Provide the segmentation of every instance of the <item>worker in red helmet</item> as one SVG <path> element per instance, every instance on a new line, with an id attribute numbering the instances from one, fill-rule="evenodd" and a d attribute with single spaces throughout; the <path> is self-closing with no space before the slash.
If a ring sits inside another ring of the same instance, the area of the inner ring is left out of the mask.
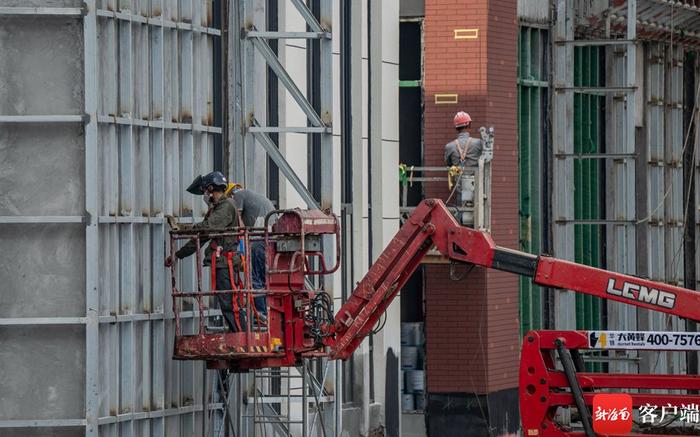
<path id="1" fill-rule="evenodd" d="M 471 125 L 472 120 L 469 114 L 463 111 L 459 111 L 454 117 L 454 126 L 457 131 L 457 138 L 445 145 L 445 162 L 448 167 L 456 167 L 460 170 L 460 174 L 455 189 L 460 195 L 461 206 L 473 206 L 474 202 L 475 178 L 475 173 L 478 167 L 478 161 L 482 153 L 482 140 L 471 137 L 468 131 Z M 473 213 L 464 213 L 462 216 L 462 223 L 467 224 L 473 221 Z"/>
<path id="2" fill-rule="evenodd" d="M 478 160 L 482 152 L 482 147 L 481 140 L 470 136 L 468 129 L 470 128 L 472 119 L 468 113 L 461 111 L 454 116 L 454 126 L 458 134 L 457 138 L 449 143 L 445 147 L 445 161 L 447 166 L 468 167 L 476 167 L 478 164 Z"/>

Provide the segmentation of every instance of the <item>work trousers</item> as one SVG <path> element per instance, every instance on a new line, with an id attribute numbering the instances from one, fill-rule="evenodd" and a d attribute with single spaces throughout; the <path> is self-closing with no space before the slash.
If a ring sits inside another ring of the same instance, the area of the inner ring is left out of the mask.
<path id="1" fill-rule="evenodd" d="M 229 328 L 232 332 L 238 332 L 239 330 L 236 325 L 234 316 L 232 299 L 238 299 L 239 297 L 235 292 L 233 296 L 229 295 L 217 295 L 220 310 Z M 228 290 L 232 288 L 231 280 L 228 268 L 216 268 L 216 290 Z M 246 323 L 245 321 L 244 302 L 239 301 L 239 321 L 242 329 L 245 330 Z"/>
<path id="2" fill-rule="evenodd" d="M 252 284 L 254 289 L 265 289 L 266 280 L 265 282 L 266 275 L 265 245 L 263 241 L 253 241 L 250 245 L 251 254 L 252 274 L 251 273 Z M 256 296 L 254 299 L 255 306 L 257 311 L 260 316 L 267 317 L 266 296 Z"/>

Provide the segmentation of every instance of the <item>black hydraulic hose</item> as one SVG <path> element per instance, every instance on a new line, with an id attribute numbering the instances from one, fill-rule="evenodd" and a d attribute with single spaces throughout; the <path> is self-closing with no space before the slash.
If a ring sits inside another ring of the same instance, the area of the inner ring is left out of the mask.
<path id="1" fill-rule="evenodd" d="M 557 339 L 555 342 L 558 354 L 561 361 L 576 404 L 580 415 L 586 437 L 596 437 L 592 427 L 592 421 L 590 412 L 587 407 L 584 400 L 583 393 L 576 377 L 576 372 L 574 363 L 571 356 L 561 340 Z"/>

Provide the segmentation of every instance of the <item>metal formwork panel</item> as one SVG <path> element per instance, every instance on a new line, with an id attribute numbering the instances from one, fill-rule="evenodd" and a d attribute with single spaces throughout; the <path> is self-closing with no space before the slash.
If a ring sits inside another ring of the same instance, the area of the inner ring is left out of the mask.
<path id="1" fill-rule="evenodd" d="M 646 162 L 640 162 L 641 171 L 645 178 L 646 201 L 644 205 L 646 209 L 639 211 L 646 216 L 646 221 L 641 223 L 640 234 L 645 234 L 646 251 L 639 255 L 645 257 L 643 264 L 646 268 L 645 276 L 657 281 L 663 281 L 667 276 L 666 271 L 667 267 L 665 245 L 665 236 L 667 229 L 665 215 L 667 211 L 665 204 L 667 189 L 665 178 L 666 155 L 665 150 L 665 104 L 666 88 L 665 47 L 660 44 L 651 44 L 645 47 L 644 58 L 644 84 L 645 152 L 643 156 Z M 649 311 L 639 311 L 640 329 L 656 330 L 664 330 L 665 315 Z M 639 368 L 648 373 L 653 366 L 659 372 L 666 373 L 666 359 L 660 359 L 659 352 L 641 352 L 642 361 Z"/>
<path id="2" fill-rule="evenodd" d="M 172 341 L 172 309 L 163 267 L 165 230 L 164 215 L 196 219 L 203 214 L 202 204 L 183 190 L 195 175 L 212 170 L 213 162 L 213 135 L 222 131 L 213 125 L 212 39 L 221 33 L 211 27 L 211 2 L 190 0 L 121 1 L 102 1 L 97 10 L 97 52 L 100 59 L 97 118 L 100 149 L 98 172 L 101 176 L 99 209 L 100 275 L 100 297 L 98 316 L 100 320 L 99 391 L 104 400 L 98 413 L 99 433 L 107 435 L 181 435 L 202 434 L 204 418 L 202 403 L 202 363 L 171 361 L 170 356 Z M 180 273 L 183 283 L 194 285 L 193 260 L 188 260 Z"/>
<path id="3" fill-rule="evenodd" d="M 683 260 L 683 233 L 684 211 L 685 202 L 683 198 L 683 168 L 682 164 L 683 144 L 683 47 L 670 45 L 666 47 L 664 59 L 664 67 L 666 71 L 664 109 L 665 107 L 665 126 L 664 137 L 665 151 L 666 185 L 669 192 L 665 201 L 665 222 L 667 230 L 665 251 L 666 255 L 666 273 L 665 282 L 675 285 L 682 286 L 684 277 Z"/>
<path id="4" fill-rule="evenodd" d="M 645 233 L 645 252 L 640 254 L 646 259 L 640 264 L 647 270 L 640 273 L 654 280 L 682 286 L 683 274 L 683 224 L 684 218 L 683 203 L 682 134 L 683 130 L 682 111 L 683 87 L 682 48 L 658 43 L 649 43 L 644 48 L 644 82 L 643 87 L 645 147 L 642 174 L 645 180 L 646 199 L 643 203 L 645 209 L 641 210 L 640 232 Z M 644 372 L 676 373 L 684 366 L 685 358 L 682 354 L 659 352 L 644 352 L 641 367 Z M 684 323 L 676 318 L 655 312 L 639 311 L 640 328 L 651 330 L 684 330 Z"/>
<path id="5" fill-rule="evenodd" d="M 2 26 L 18 25 L 36 33 L 32 40 L 46 39 L 44 49 L 15 51 L 21 54 L 16 73 L 34 79 L 34 73 L 21 69 L 31 67 L 53 76 L 50 80 L 34 80 L 32 93 L 43 93 L 45 104 L 32 108 L 2 108 L 0 122 L 49 122 L 61 124 L 3 128 L 24 140 L 57 147 L 44 149 L 42 161 L 53 164 L 56 172 L 51 187 L 64 194 L 44 190 L 66 205 L 54 208 L 49 203 L 34 211 L 3 207 L 0 211 L 0 222 L 19 227 L 13 230 L 3 223 L 0 236 L 4 242 L 23 234 L 28 255 L 49 248 L 55 242 L 60 265 L 71 266 L 52 280 L 62 304 L 44 306 L 48 312 L 12 310 L 0 315 L 3 329 L 22 330 L 39 349 L 51 356 L 53 373 L 45 378 L 38 372 L 24 384 L 54 390 L 46 399 L 72 407 L 68 409 L 47 408 L 40 401 L 0 418 L 0 428 L 36 428 L 43 430 L 21 431 L 21 435 L 43 434 L 61 428 L 74 435 L 137 436 L 203 435 L 209 409 L 221 407 L 204 398 L 204 387 L 212 382 L 200 363 L 172 361 L 173 317 L 164 265 L 166 231 L 163 216 L 169 213 L 186 221 L 198 220 L 204 211 L 201 202 L 183 191 L 194 175 L 211 170 L 213 162 L 213 136 L 221 133 L 221 128 L 213 126 L 213 39 L 222 33 L 211 27 L 212 1 L 206 0 L 91 0 L 74 7 L 38 8 L 0 8 L 0 15 L 12 15 L 13 19 L 3 18 Z M 24 398 L 26 386 L 20 391 L 2 387 L 7 399 Z M 193 282 L 193 260 L 179 278 L 186 284 Z M 10 326 L 39 324 L 59 327 L 43 329 Z M 25 161 L 19 156 L 7 162 L 21 169 Z M 62 295 L 64 286 L 81 291 L 79 295 Z M 31 231 L 39 223 L 56 223 L 38 232 Z M 26 48 L 30 40 L 10 43 Z M 57 270 L 47 263 L 46 272 Z M 42 57 L 47 46 L 51 56 Z M 46 38 L 42 33 L 55 32 Z"/>
<path id="6" fill-rule="evenodd" d="M 553 189 L 552 209 L 553 237 L 553 255 L 559 258 L 570 260 L 574 260 L 574 248 L 571 243 L 574 239 L 574 200 L 573 196 L 574 176 L 573 160 L 564 158 L 573 154 L 574 150 L 572 117 L 574 100 L 573 79 L 573 45 L 565 42 L 574 40 L 574 0 L 557 0 L 555 3 L 557 18 L 552 28 L 552 48 L 553 58 L 552 73 L 554 89 L 552 93 L 552 110 L 553 186 L 560 189 Z M 560 329 L 575 329 L 575 295 L 568 291 L 555 291 L 555 328 Z"/>
<path id="7" fill-rule="evenodd" d="M 680 286 L 684 286 L 684 259 L 683 240 L 686 202 L 683 195 L 683 76 L 683 66 L 684 50 L 682 46 L 670 44 L 666 47 L 666 51 L 664 59 L 666 72 L 665 119 L 665 155 L 666 169 L 665 182 L 669 192 L 664 205 L 665 210 L 666 236 L 664 250 L 666 254 L 666 277 L 664 281 L 671 284 Z M 659 361 L 665 361 L 666 368 L 665 372 L 675 374 L 684 372 L 686 364 L 686 354 L 680 353 L 666 352 Z M 668 330 L 681 331 L 685 330 L 685 321 L 673 316 L 663 316 L 663 329 Z M 657 369 L 651 368 L 652 373 Z"/>
<path id="8" fill-rule="evenodd" d="M 618 154 L 624 157 L 606 161 L 606 213 L 607 269 L 629 274 L 636 274 L 636 239 L 635 235 L 636 209 L 635 155 L 636 151 L 635 124 L 636 48 L 635 44 L 626 44 L 623 48 L 610 45 L 606 49 L 606 87 L 618 89 L 606 95 L 606 152 Z M 608 329 L 637 329 L 637 312 L 635 307 L 608 301 Z M 636 1 L 630 0 L 627 4 L 627 19 L 626 39 L 633 42 L 636 38 Z M 632 364 L 628 362 L 611 362 L 611 370 L 626 371 L 633 371 Z"/>
<path id="9" fill-rule="evenodd" d="M 664 170 L 666 161 L 665 150 L 665 89 L 664 47 L 660 44 L 652 44 L 647 48 L 645 56 L 645 120 L 646 150 L 646 171 L 647 211 L 643 211 L 648 219 L 645 225 L 647 233 L 647 251 L 644 255 L 647 259 L 647 270 L 646 274 L 651 280 L 662 281 L 667 277 L 664 245 L 665 239 L 666 222 L 665 217 L 666 209 L 664 205 L 666 188 Z"/>

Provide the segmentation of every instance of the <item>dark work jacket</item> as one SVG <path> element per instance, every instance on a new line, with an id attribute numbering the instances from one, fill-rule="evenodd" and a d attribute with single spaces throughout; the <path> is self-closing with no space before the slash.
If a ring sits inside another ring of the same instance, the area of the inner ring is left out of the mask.
<path id="1" fill-rule="evenodd" d="M 197 230 L 210 229 L 220 229 L 237 227 L 239 220 L 237 211 L 234 202 L 229 198 L 222 196 L 220 200 L 212 204 L 203 221 L 194 225 L 193 229 Z M 211 265 L 211 256 L 214 251 L 213 245 L 222 247 L 222 253 L 229 251 L 236 252 L 237 248 L 237 238 L 231 237 L 215 237 L 205 250 L 203 262 L 205 266 Z M 195 241 L 191 240 L 176 252 L 177 258 L 181 259 L 189 256 L 195 253 L 196 249 Z M 222 254 L 217 260 L 216 265 L 217 268 L 227 268 L 226 256 Z M 203 246 L 210 238 L 200 238 L 200 245 Z M 238 264 L 238 257 L 237 254 L 234 258 L 236 264 Z"/>

